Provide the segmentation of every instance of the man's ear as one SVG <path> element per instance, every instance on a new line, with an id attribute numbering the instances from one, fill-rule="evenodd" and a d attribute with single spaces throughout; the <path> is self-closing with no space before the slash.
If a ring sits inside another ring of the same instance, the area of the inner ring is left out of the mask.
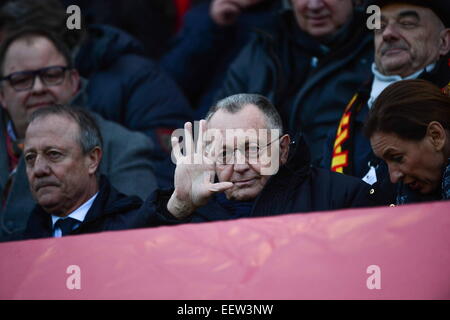
<path id="1" fill-rule="evenodd" d="M 280 138 L 280 164 L 283 165 L 287 162 L 288 157 L 289 153 L 289 148 L 291 140 L 289 135 L 287 133 Z"/>
<path id="2" fill-rule="evenodd" d="M 442 30 L 440 34 L 440 47 L 439 52 L 441 56 L 445 56 L 449 51 L 450 53 L 450 28 L 445 28 L 447 29 Z"/>
<path id="3" fill-rule="evenodd" d="M 71 83 L 71 88 L 72 92 L 71 93 L 73 98 L 76 94 L 77 94 L 80 89 L 80 76 L 78 71 L 76 70 L 78 69 L 71 69 L 70 71 L 69 80 Z"/>
<path id="4" fill-rule="evenodd" d="M 98 147 L 96 147 L 90 151 L 87 157 L 87 166 L 90 174 L 94 176 L 99 167 L 102 156 L 102 150 Z"/>
<path id="5" fill-rule="evenodd" d="M 446 145 L 447 141 L 446 131 L 442 124 L 437 121 L 434 121 L 430 122 L 427 128 L 426 136 L 434 147 L 435 151 L 442 151 Z"/>

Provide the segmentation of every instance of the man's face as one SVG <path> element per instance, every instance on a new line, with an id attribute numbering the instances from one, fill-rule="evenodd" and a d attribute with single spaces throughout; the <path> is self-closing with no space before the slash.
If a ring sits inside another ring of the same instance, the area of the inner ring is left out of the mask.
<path id="1" fill-rule="evenodd" d="M 95 193 L 97 186 L 95 174 L 99 161 L 93 152 L 84 155 L 78 141 L 79 131 L 78 125 L 72 120 L 64 116 L 58 115 L 52 115 L 42 118 L 38 118 L 29 125 L 26 134 L 24 153 L 27 174 L 32 194 L 41 207 L 49 213 L 63 216 L 68 214 L 85 202 Z"/>
<path id="2" fill-rule="evenodd" d="M 383 7 L 381 13 L 381 29 L 375 31 L 375 60 L 378 70 L 385 75 L 398 75 L 405 77 L 425 68 L 428 65 L 438 60 L 441 55 L 445 55 L 448 51 L 448 43 L 450 40 L 449 32 L 444 30 L 443 25 L 433 11 L 427 8 L 401 3 L 403 4 L 391 4 Z"/>
<path id="3" fill-rule="evenodd" d="M 353 5 L 351 0 L 291 0 L 297 22 L 301 29 L 314 37 L 321 37 L 331 35 L 337 32 L 341 26 L 351 19 L 351 15 L 353 14 Z"/>
<path id="4" fill-rule="evenodd" d="M 49 86 L 44 84 L 38 75 L 34 80 L 34 85 L 30 90 L 17 91 L 10 85 L 9 81 L 3 81 L 0 91 L 0 102 L 8 112 L 14 124 L 19 137 L 23 137 L 31 114 L 36 109 L 55 104 L 66 104 L 70 102 L 78 90 L 79 82 L 79 74 L 74 70 L 69 70 L 64 72 L 64 80 L 61 84 Z M 6 54 L 3 72 L 3 76 L 7 76 L 15 72 L 32 71 L 52 66 L 68 66 L 64 58 L 57 50 L 52 43 L 44 37 L 36 36 L 35 37 L 18 39 L 11 44 Z"/>
<path id="5" fill-rule="evenodd" d="M 262 175 L 261 170 L 270 166 L 274 161 L 282 165 L 286 162 L 289 145 L 289 136 L 286 135 L 281 138 L 276 137 L 271 137 L 269 132 L 266 138 L 260 135 L 255 139 L 240 139 L 239 137 L 230 139 L 230 131 L 239 132 L 235 129 L 242 129 L 242 136 L 245 136 L 245 132 L 259 132 L 268 128 L 265 117 L 259 109 L 253 105 L 247 105 L 241 110 L 234 114 L 222 111 L 217 111 L 208 122 L 208 129 L 219 129 L 224 139 L 223 154 L 230 156 L 236 155 L 231 164 L 227 161 L 219 161 L 216 165 L 216 173 L 220 182 L 233 182 L 234 186 L 224 192 L 229 200 L 248 201 L 255 199 L 267 182 L 271 175 Z M 268 162 L 258 161 L 251 161 L 257 158 L 255 157 L 251 160 L 245 157 L 245 150 L 254 150 L 256 149 L 266 152 Z"/>

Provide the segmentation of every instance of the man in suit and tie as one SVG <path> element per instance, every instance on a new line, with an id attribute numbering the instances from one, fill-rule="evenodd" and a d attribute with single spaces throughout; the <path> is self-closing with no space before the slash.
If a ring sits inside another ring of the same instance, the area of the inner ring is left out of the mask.
<path id="1" fill-rule="evenodd" d="M 23 143 L 30 116 L 36 110 L 56 104 L 67 105 L 74 105 L 73 101 L 79 96 L 85 94 L 86 87 L 80 79 L 78 71 L 73 68 L 73 62 L 70 53 L 61 40 L 54 35 L 44 30 L 29 28 L 11 34 L 5 39 L 0 48 L 0 178 L 0 241 L 12 240 L 24 231 L 35 202 L 30 194 L 23 155 Z M 103 137 L 103 154 L 100 170 L 119 191 L 127 195 L 137 195 L 143 200 L 152 189 L 156 189 L 156 179 L 153 173 L 153 142 L 144 134 L 128 130 L 116 123 L 104 119 L 98 114 L 92 113 Z M 87 109 L 83 104 L 79 106 Z"/>
<path id="2" fill-rule="evenodd" d="M 26 131 L 24 146 L 24 158 L 31 192 L 37 204 L 29 219 L 24 238 L 60 237 L 71 234 L 77 234 L 145 227 L 147 218 L 145 212 L 139 210 L 143 202 L 138 196 L 126 196 L 120 193 L 110 184 L 105 176 L 101 176 L 98 171 L 102 155 L 102 137 L 93 117 L 82 109 L 58 105 L 37 110 L 32 115 Z"/>

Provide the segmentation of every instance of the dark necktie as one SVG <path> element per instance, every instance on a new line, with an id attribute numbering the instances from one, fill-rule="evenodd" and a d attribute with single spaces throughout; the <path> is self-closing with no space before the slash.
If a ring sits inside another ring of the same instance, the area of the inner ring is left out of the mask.
<path id="1" fill-rule="evenodd" d="M 60 228 L 62 232 L 62 236 L 64 236 L 70 234 L 74 227 L 77 223 L 81 223 L 77 220 L 69 217 L 67 218 L 57 220 L 54 226 L 54 229 Z"/>

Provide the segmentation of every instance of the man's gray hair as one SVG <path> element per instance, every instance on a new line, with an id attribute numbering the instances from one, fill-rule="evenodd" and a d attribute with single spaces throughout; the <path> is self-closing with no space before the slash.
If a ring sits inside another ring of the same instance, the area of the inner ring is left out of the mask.
<path id="1" fill-rule="evenodd" d="M 30 124 L 38 119 L 47 117 L 52 115 L 63 116 L 76 122 L 79 128 L 78 142 L 84 155 L 88 154 L 88 153 L 98 146 L 102 150 L 103 141 L 100 130 L 93 116 L 87 111 L 77 107 L 73 107 L 66 105 L 56 105 L 36 110 L 31 116 Z"/>
<path id="2" fill-rule="evenodd" d="M 283 130 L 283 127 L 281 118 L 277 110 L 269 100 L 263 96 L 258 94 L 236 94 L 223 99 L 219 101 L 213 106 L 211 107 L 206 116 L 206 121 L 209 121 L 212 117 L 217 111 L 222 110 L 227 112 L 233 114 L 238 112 L 248 105 L 254 105 L 265 115 L 266 119 L 267 127 L 270 129 L 278 129 L 282 134 Z"/>

